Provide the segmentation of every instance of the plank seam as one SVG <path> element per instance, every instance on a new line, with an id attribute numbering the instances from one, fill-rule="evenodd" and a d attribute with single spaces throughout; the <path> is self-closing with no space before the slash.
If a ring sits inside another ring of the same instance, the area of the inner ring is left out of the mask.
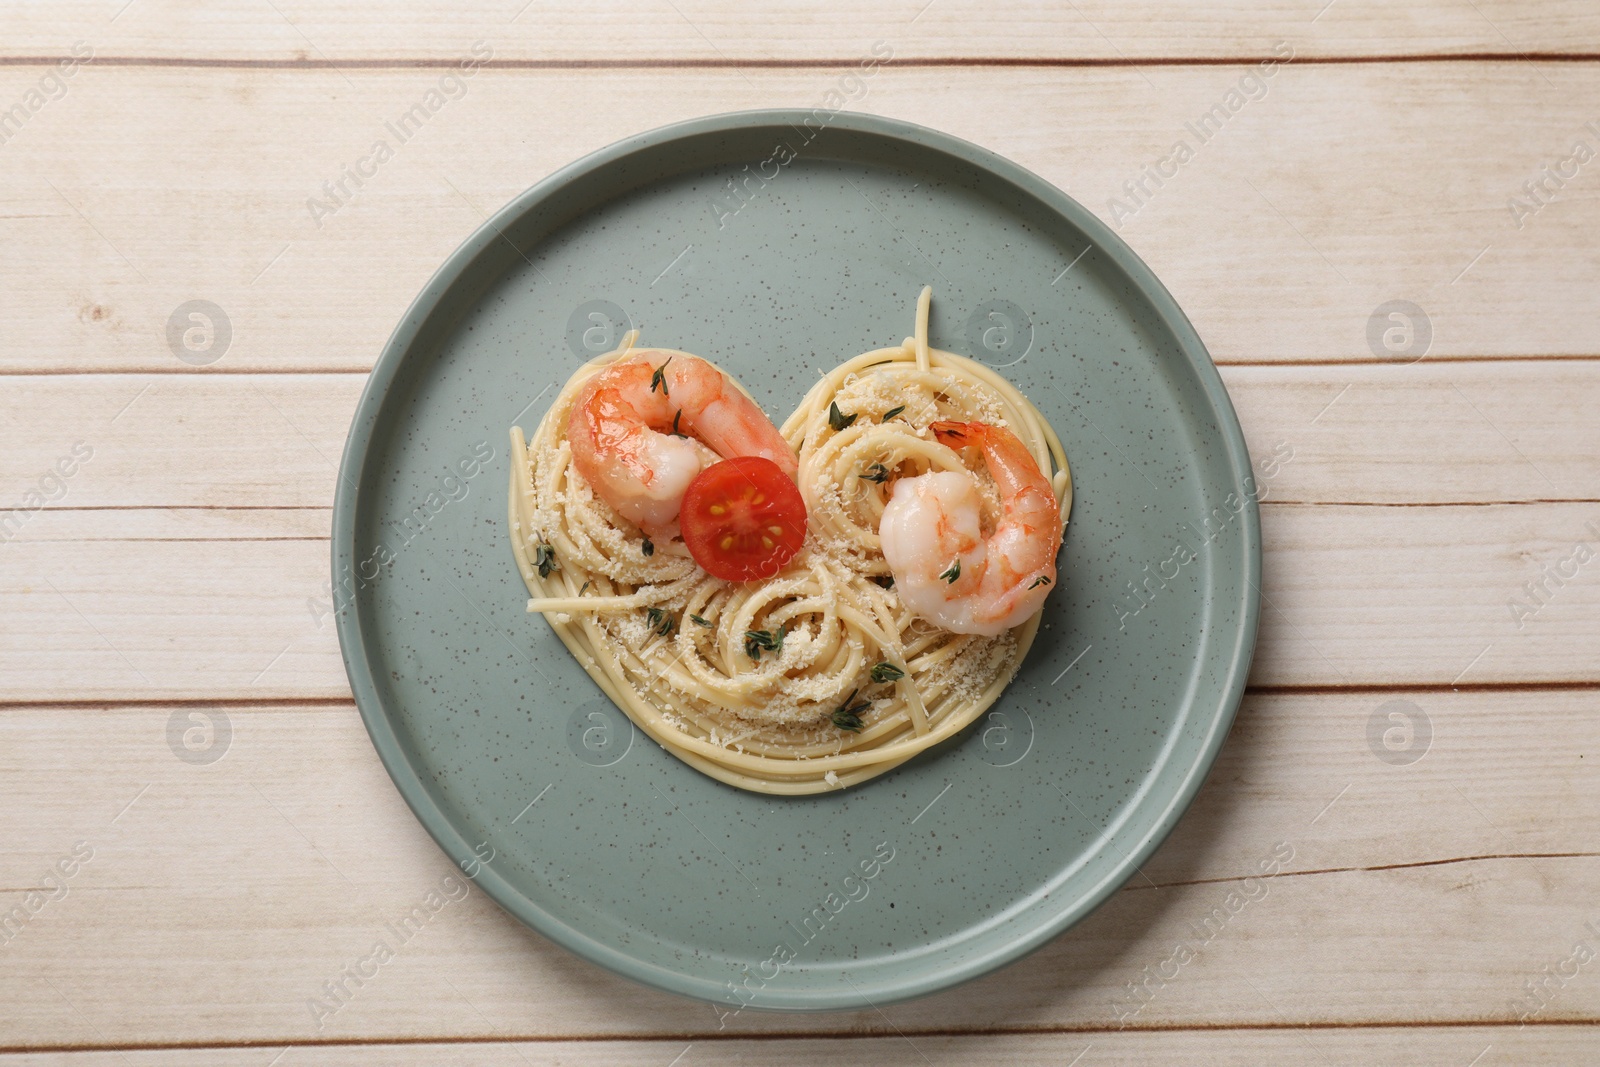
<path id="1" fill-rule="evenodd" d="M 1466 355 L 1442 356 L 1429 356 L 1410 364 L 1397 364 L 1362 356 L 1333 359 L 1291 360 L 1264 360 L 1236 359 L 1212 360 L 1217 367 L 1254 367 L 1283 368 L 1329 366 L 1366 366 L 1403 368 L 1428 364 L 1452 364 L 1483 363 L 1502 364 L 1546 361 L 1555 362 L 1592 362 L 1600 359 L 1600 354 L 1582 353 L 1546 353 L 1540 354 Z"/>
<path id="2" fill-rule="evenodd" d="M 1571 497 L 1567 498 L 1531 498 L 1516 500 L 1381 501 L 1331 501 L 1260 499 L 1261 508 L 1455 508 L 1516 507 L 1554 505 L 1600 504 L 1600 498 Z M 181 511 L 218 512 L 243 511 L 332 511 L 332 505 L 197 505 L 131 504 L 126 505 L 66 506 L 40 508 L 35 514 L 61 515 L 80 512 L 158 512 Z M 244 541 L 328 541 L 328 535 L 279 535 L 274 536 L 154 537 L 116 536 L 93 538 L 14 538 L 11 543 L 143 542 L 148 541 L 195 541 L 225 543 Z"/>
<path id="3" fill-rule="evenodd" d="M 1486 693 L 1521 692 L 1600 691 L 1600 680 L 1590 679 L 1567 680 L 1513 681 L 1464 683 L 1460 682 L 1415 682 L 1334 684 L 1320 683 L 1295 684 L 1291 683 L 1246 685 L 1246 694 L 1257 696 L 1282 695 L 1330 695 L 1376 693 L 1430 693 L 1481 692 Z"/>
<path id="4" fill-rule="evenodd" d="M 110 367 L 65 368 L 48 366 L 0 365 L 0 377 L 102 376 L 145 377 L 155 375 L 222 376 L 278 375 L 369 376 L 372 368 L 297 368 L 255 367 L 208 368 L 157 365 L 134 370 Z M 1543 362 L 1564 363 L 1600 363 L 1600 353 L 1531 353 L 1526 354 L 1445 356 L 1428 357 L 1406 367 L 1434 364 L 1472 364 L 1523 365 Z M 1368 357 L 1357 356 L 1345 358 L 1319 358 L 1300 360 L 1213 359 L 1213 365 L 1221 369 L 1248 368 L 1314 369 L 1318 368 L 1383 367 L 1393 365 Z"/>
<path id="5" fill-rule="evenodd" d="M 165 698 L 154 697 L 148 698 L 27 700 L 0 698 L 0 711 L 9 709 L 68 710 L 95 708 L 110 710 L 123 708 L 220 707 L 247 709 L 278 710 L 305 707 L 323 707 L 336 706 L 356 710 L 352 697 L 264 697 L 226 697 L 204 698 L 185 697 Z"/>
<path id="6" fill-rule="evenodd" d="M 1264 684 L 1246 686 L 1246 697 L 1427 693 L 1600 692 L 1600 679 L 1581 680 L 1517 681 L 1469 683 L 1419 682 L 1403 683 L 1297 684 Z M 0 711 L 101 708 L 107 710 L 149 707 L 217 707 L 275 709 L 302 707 L 339 707 L 354 710 L 356 706 L 352 697 L 309 696 L 214 697 L 37 699 L 0 697 Z"/>
<path id="7" fill-rule="evenodd" d="M 859 64 L 859 56 L 785 59 L 748 57 L 629 59 L 588 58 L 492 59 L 478 63 L 477 68 L 507 70 L 801 70 L 854 68 Z M 202 69 L 252 69 L 320 71 L 454 69 L 461 63 L 458 58 L 432 57 L 350 58 L 250 58 L 117 55 L 94 57 L 93 67 L 156 67 Z M 1239 66 L 1282 59 L 1270 53 L 1231 56 L 1077 57 L 1021 56 L 934 56 L 894 58 L 894 68 L 1113 68 Z M 1398 53 L 1389 55 L 1295 56 L 1295 66 L 1458 63 L 1592 63 L 1600 61 L 1600 53 L 1548 51 L 1482 51 L 1453 53 Z M 0 56 L 0 67 L 50 67 L 69 57 L 50 55 Z"/>
<path id="8" fill-rule="evenodd" d="M 119 543 L 253 543 L 276 542 L 328 542 L 328 536 L 300 535 L 294 536 L 185 537 L 137 537 L 129 536 L 107 537 L 26 537 L 18 538 L 6 543 L 29 544 L 96 544 Z"/>
<path id="9" fill-rule="evenodd" d="M 1331 501 L 1259 499 L 1260 506 L 1297 507 L 1353 507 L 1376 508 L 1449 507 L 1491 507 L 1560 504 L 1587 504 L 1600 503 L 1600 498 L 1571 497 L 1567 498 L 1528 498 L 1520 500 L 1458 501 Z"/>
<path id="10" fill-rule="evenodd" d="M 1536 853 L 1488 854 L 1366 866 L 1354 866 L 1282 871 L 1272 877 L 1296 877 L 1348 873 L 1382 872 L 1469 863 L 1504 860 L 1585 858 L 1600 858 L 1600 852 L 1550 852 Z M 1252 874 L 1156 883 L 1123 885 L 1122 891 L 1131 892 L 1248 881 L 1259 876 Z"/>
<path id="11" fill-rule="evenodd" d="M 1558 1019 L 1531 1018 L 1527 1020 L 1477 1019 L 1337 1021 L 1330 1020 L 1193 1023 L 1135 1023 L 1122 1026 L 1060 1024 L 1043 1026 L 983 1027 L 973 1029 L 896 1027 L 882 1032 L 778 1030 L 755 1032 L 703 1031 L 648 1032 L 621 1034 L 517 1034 L 426 1037 L 385 1037 L 195 1042 L 97 1043 L 37 1045 L 0 1045 L 0 1055 L 48 1052 L 116 1052 L 263 1049 L 381 1046 L 424 1046 L 514 1044 L 599 1043 L 621 1044 L 655 1042 L 838 1040 L 900 1040 L 905 1036 L 937 1038 L 1073 1035 L 1132 1033 L 1208 1033 L 1324 1030 L 1469 1028 L 1510 1029 L 1514 1027 L 1589 1028 L 1600 1026 L 1600 1018 Z"/>
<path id="12" fill-rule="evenodd" d="M 315 505 L 235 505 L 129 504 L 125 505 L 83 505 L 55 506 L 38 509 L 43 513 L 114 511 L 331 511 L 331 504 Z"/>

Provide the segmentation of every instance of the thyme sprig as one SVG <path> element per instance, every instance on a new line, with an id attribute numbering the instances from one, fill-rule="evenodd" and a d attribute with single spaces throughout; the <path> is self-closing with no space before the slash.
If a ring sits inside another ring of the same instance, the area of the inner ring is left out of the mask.
<path id="1" fill-rule="evenodd" d="M 770 651 L 780 656 L 786 632 L 781 626 L 778 630 L 746 630 L 745 635 L 744 647 L 747 657 L 759 662 L 762 651 Z"/>
<path id="2" fill-rule="evenodd" d="M 900 680 L 905 677 L 905 672 L 887 661 L 880 661 L 871 668 L 869 674 L 872 681 L 876 683 L 886 683 Z"/>
<path id="3" fill-rule="evenodd" d="M 833 725 L 842 730 L 859 733 L 863 726 L 860 713 L 870 709 L 871 701 L 854 702 L 858 689 L 853 689 L 838 708 L 833 711 L 830 717 Z"/>

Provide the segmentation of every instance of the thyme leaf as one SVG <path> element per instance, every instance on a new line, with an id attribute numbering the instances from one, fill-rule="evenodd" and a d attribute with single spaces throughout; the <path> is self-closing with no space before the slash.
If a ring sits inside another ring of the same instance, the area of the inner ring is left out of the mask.
<path id="1" fill-rule="evenodd" d="M 902 679 L 905 675 L 904 671 L 886 661 L 881 661 L 873 666 L 870 671 L 870 677 L 873 682 L 878 683 L 892 682 Z"/>
<path id="2" fill-rule="evenodd" d="M 656 368 L 652 376 L 650 386 L 651 392 L 653 392 L 659 387 L 664 396 L 670 396 L 664 373 L 667 366 L 670 362 L 672 357 L 669 357 L 660 367 Z"/>
<path id="3" fill-rule="evenodd" d="M 547 543 L 542 543 L 536 546 L 534 564 L 538 571 L 541 578 L 547 577 L 552 570 L 560 568 L 553 547 Z"/>
<path id="4" fill-rule="evenodd" d="M 777 631 L 759 630 L 749 630 L 745 632 L 745 652 L 752 660 L 759 661 L 762 651 L 769 651 L 780 655 L 786 631 L 780 627 Z"/>
<path id="5" fill-rule="evenodd" d="M 836 402 L 831 402 L 829 410 L 828 419 L 830 427 L 836 432 L 842 431 L 850 426 L 858 418 L 857 414 L 844 415 L 839 409 Z"/>
<path id="6" fill-rule="evenodd" d="M 870 700 L 852 704 L 858 691 L 854 688 L 847 696 L 841 706 L 833 711 L 830 717 L 833 724 L 839 729 L 859 733 L 863 725 L 859 714 L 871 708 Z"/>
<path id="7" fill-rule="evenodd" d="M 954 560 L 951 566 L 938 576 L 945 580 L 948 584 L 952 584 L 959 579 L 961 571 L 961 563 L 959 557 Z"/>

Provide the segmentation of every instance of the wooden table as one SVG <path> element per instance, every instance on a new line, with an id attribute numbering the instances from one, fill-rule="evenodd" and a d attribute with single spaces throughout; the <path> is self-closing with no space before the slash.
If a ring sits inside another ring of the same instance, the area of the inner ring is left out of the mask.
<path id="1" fill-rule="evenodd" d="M 1428 0 L 933 2 L 757 6 L 704 0 L 604 6 L 547 0 L 381 5 L 265 0 L 201 10 L 165 0 L 9 3 L 0 18 L 0 256 L 0 507 L 0 693 L 0 919 L 0 1006 L 0 1060 L 81 1065 L 920 1063 L 1575 1063 L 1600 1059 L 1600 656 L 1600 357 L 1600 10 L 1589 0 Z M 1016 159 L 1114 223 L 1187 309 L 1221 368 L 1264 476 L 1265 598 L 1252 684 L 1223 755 L 1193 809 L 1139 877 L 1088 920 L 1030 958 L 956 991 L 877 1012 L 733 1017 L 614 978 L 524 930 L 478 892 L 448 904 L 369 981 L 341 979 L 390 917 L 412 910 L 451 869 L 389 784 L 352 705 L 324 597 L 335 464 L 366 372 L 409 299 L 483 217 L 554 168 L 626 135 L 688 116 L 760 106 L 821 106 L 842 90 L 850 107 L 935 126 Z M 369 161 L 385 125 L 443 85 L 448 94 L 390 160 Z M 841 79 L 878 41 L 892 56 L 858 91 Z M 308 1004 L 338 980 L 350 995 L 320 1018 Z M 488 59 L 468 80 L 440 81 L 471 58 Z M 1250 879 L 1275 854 L 1282 873 Z"/>

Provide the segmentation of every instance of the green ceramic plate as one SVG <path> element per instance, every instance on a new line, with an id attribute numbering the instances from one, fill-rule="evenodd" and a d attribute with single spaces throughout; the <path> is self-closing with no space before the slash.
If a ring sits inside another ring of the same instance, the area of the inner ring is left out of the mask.
<path id="1" fill-rule="evenodd" d="M 1260 539 L 1250 462 L 1231 404 L 1199 337 L 1149 268 L 1088 211 L 1040 178 L 978 147 L 928 129 L 859 114 L 765 111 L 702 118 L 630 138 L 566 167 L 518 197 L 457 249 L 417 298 L 379 358 L 353 420 L 335 504 L 332 555 L 341 645 L 356 701 L 383 762 L 423 825 L 487 894 L 533 929 L 594 962 L 649 985 L 713 1002 L 776 1009 L 847 1009 L 929 994 L 1011 962 L 1080 920 L 1120 885 L 1172 829 L 1212 764 L 1240 700 L 1257 629 Z M 824 367 L 910 334 L 915 296 L 933 285 L 932 343 L 1001 366 L 1053 422 L 1071 459 L 1076 500 L 1044 628 L 1016 679 L 988 716 L 940 748 L 845 794 L 786 799 L 738 791 L 698 774 L 643 737 L 600 693 L 526 601 L 505 530 L 509 426 L 531 430 L 568 374 L 636 326 L 647 343 L 698 352 L 730 368 L 780 423 Z"/>

